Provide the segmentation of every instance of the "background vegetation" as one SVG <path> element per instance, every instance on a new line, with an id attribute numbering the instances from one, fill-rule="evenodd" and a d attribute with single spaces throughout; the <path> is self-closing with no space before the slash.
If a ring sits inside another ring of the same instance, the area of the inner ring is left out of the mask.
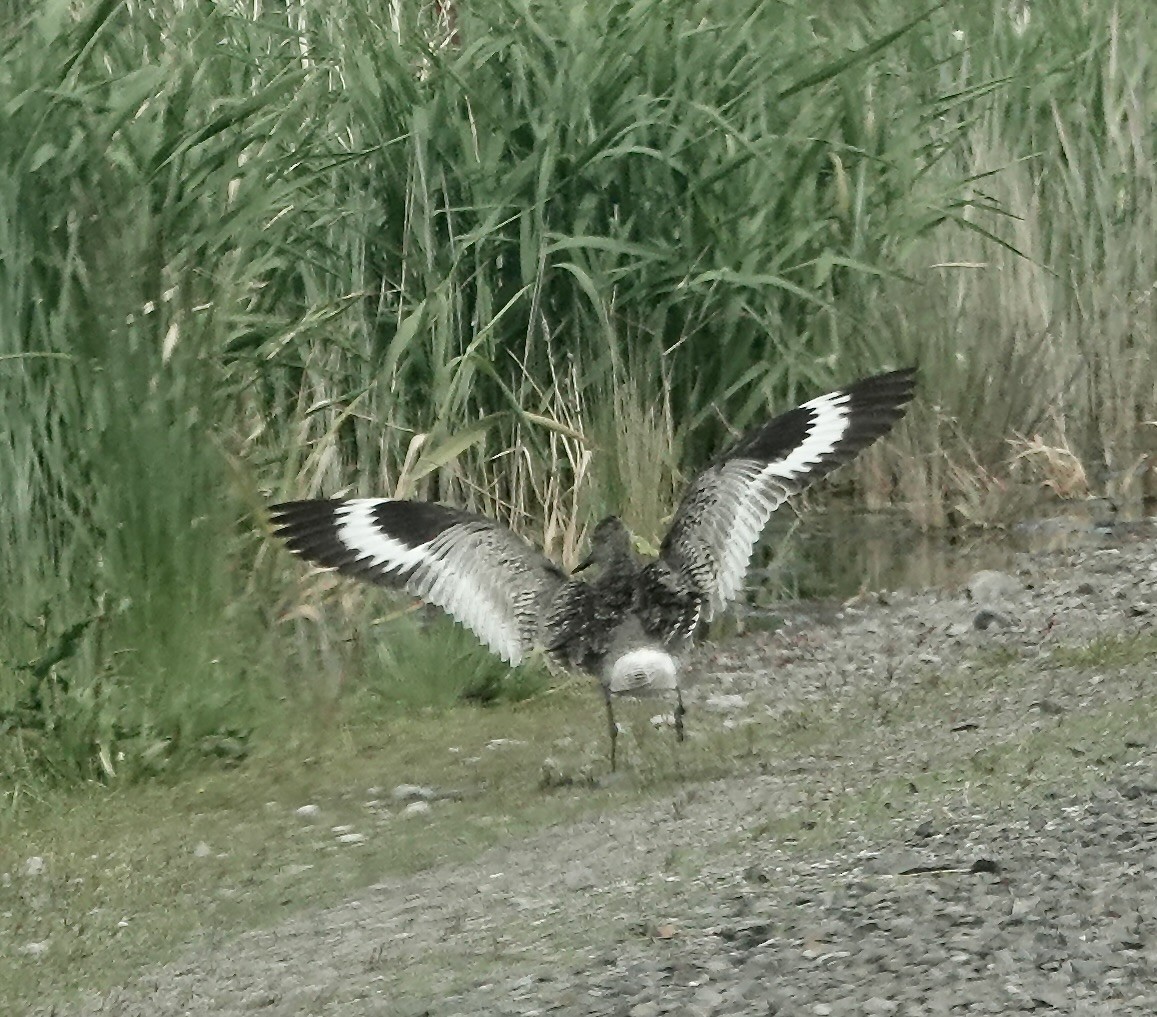
<path id="1" fill-rule="evenodd" d="M 447 498 L 501 516 L 560 556 L 573 557 L 588 521 L 614 505 L 643 536 L 654 536 L 682 476 L 738 427 L 825 386 L 904 362 L 920 364 L 923 398 L 904 428 L 849 474 L 863 504 L 898 504 L 923 526 L 996 521 L 1015 509 L 1025 482 L 1135 502 L 1144 494 L 1157 415 L 1157 369 L 1151 359 L 1156 237 L 1152 130 L 1155 38 L 1146 0 L 1028 4 L 949 2 L 920 11 L 888 0 L 826 5 L 747 0 L 616 0 L 595 4 L 487 0 L 458 4 L 52 2 L 6 4 L 0 19 L 0 567 L 0 761 L 12 802 L 52 781 L 149 775 L 197 759 L 243 757 L 255 728 L 270 738 L 328 715 L 493 695 L 501 682 L 464 639 L 430 650 L 410 618 L 375 618 L 356 592 L 301 573 L 267 543 L 260 511 L 267 498 L 379 492 Z M 393 627 L 394 639 L 352 639 L 368 624 Z"/>

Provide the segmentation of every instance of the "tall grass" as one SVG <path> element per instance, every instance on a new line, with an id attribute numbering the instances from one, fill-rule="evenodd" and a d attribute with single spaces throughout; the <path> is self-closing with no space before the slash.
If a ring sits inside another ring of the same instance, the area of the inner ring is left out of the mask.
<path id="1" fill-rule="evenodd" d="M 385 662 L 322 640 L 300 578 L 262 539 L 260 509 L 266 498 L 347 491 L 439 497 L 494 513 L 572 562 L 590 518 L 620 507 L 643 537 L 654 538 L 682 477 L 729 436 L 781 403 L 867 371 L 918 361 L 925 398 L 910 425 L 851 474 L 860 496 L 875 504 L 899 497 L 929 524 L 964 506 L 975 515 L 1013 479 L 1017 436 L 1067 448 L 1109 478 L 1141 476 L 1157 374 L 1145 355 L 1152 325 L 1152 31 L 1140 2 L 1093 6 L 1067 0 L 1013 23 L 1003 5 L 947 4 L 921 12 L 894 2 L 804 7 L 751 0 L 550 5 L 502 0 L 458 6 L 452 31 L 423 5 L 197 5 L 103 1 L 80 5 L 10 5 L 3 16 L 0 61 L 0 550 L 8 610 L 0 614 L 0 762 L 14 773 L 113 778 L 243 749 L 249 732 L 293 715 L 307 694 L 340 697 L 388 668 L 446 671 L 427 651 Z M 381 604 L 351 593 L 326 608 L 361 627 Z M 470 664 L 463 685 L 489 688 L 494 682 Z"/>

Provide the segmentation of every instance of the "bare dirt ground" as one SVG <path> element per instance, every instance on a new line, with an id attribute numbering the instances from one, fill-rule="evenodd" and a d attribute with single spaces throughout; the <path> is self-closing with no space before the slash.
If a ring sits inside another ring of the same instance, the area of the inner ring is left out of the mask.
<path id="1" fill-rule="evenodd" d="M 1153 672 L 1157 656 L 1157 542 L 1144 534 L 1117 547 L 1023 555 L 1009 572 L 976 575 L 964 589 L 895 594 L 850 605 L 781 607 L 789 622 L 778 633 L 738 638 L 699 661 L 687 720 L 692 739 L 714 726 L 753 733 L 751 754 L 738 753 L 722 780 L 690 782 L 634 806 L 502 845 L 469 863 L 380 883 L 356 898 L 273 927 L 191 947 L 187 957 L 70 1011 L 85 1015 L 502 1015 L 942 1015 L 1019 1013 L 1150 1016 L 1157 1012 L 1157 725 Z M 793 752 L 778 756 L 757 751 L 755 734 L 768 725 L 791 733 Z"/>

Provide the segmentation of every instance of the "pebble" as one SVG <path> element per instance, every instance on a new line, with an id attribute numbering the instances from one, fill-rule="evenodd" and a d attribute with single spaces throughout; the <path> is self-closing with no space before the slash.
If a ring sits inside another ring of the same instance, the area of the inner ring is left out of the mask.
<path id="1" fill-rule="evenodd" d="M 22 868 L 22 872 L 25 877 L 34 877 L 42 875 L 45 871 L 46 865 L 44 858 L 41 856 L 32 856 L 25 861 Z"/>
<path id="2" fill-rule="evenodd" d="M 745 708 L 748 702 L 747 697 L 741 694 L 715 694 L 705 698 L 702 706 L 706 709 L 718 712 L 730 712 Z"/>
<path id="3" fill-rule="evenodd" d="M 399 802 L 428 801 L 436 797 L 436 792 L 431 788 L 410 784 L 400 784 L 393 789 L 392 794 L 393 799 Z"/>
<path id="4" fill-rule="evenodd" d="M 1000 603 L 1020 593 L 1022 589 L 1021 582 L 1009 574 L 994 570 L 982 570 L 973 574 L 967 582 L 966 589 L 971 600 L 976 603 L 986 605 Z"/>
<path id="5" fill-rule="evenodd" d="M 577 864 L 568 869 L 564 877 L 564 883 L 569 890 L 585 890 L 595 886 L 596 882 L 593 872 L 588 866 Z"/>
<path id="6" fill-rule="evenodd" d="M 1007 615 L 988 609 L 981 609 L 973 618 L 972 626 L 975 630 L 984 631 L 993 628 L 1006 628 L 1010 626 L 1011 622 Z"/>
<path id="7" fill-rule="evenodd" d="M 303 819 L 311 820 L 319 816 L 321 812 L 320 806 L 313 804 L 307 804 L 301 806 L 294 810 L 295 815 Z"/>
<path id="8" fill-rule="evenodd" d="M 407 805 L 402 811 L 402 816 L 414 816 L 427 814 L 431 811 L 431 807 L 429 803 L 425 801 L 414 801 Z"/>

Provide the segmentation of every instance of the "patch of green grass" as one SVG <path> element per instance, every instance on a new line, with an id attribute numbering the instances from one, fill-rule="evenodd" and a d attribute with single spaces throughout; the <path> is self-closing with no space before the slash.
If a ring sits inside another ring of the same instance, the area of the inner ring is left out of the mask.
<path id="1" fill-rule="evenodd" d="M 629 799 L 636 790 L 545 792 L 539 788 L 540 761 L 549 752 L 575 767 L 606 768 L 599 701 L 593 689 L 541 698 L 515 709 L 445 708 L 370 720 L 351 717 L 331 731 L 309 732 L 304 725 L 282 745 L 269 746 L 237 768 L 205 772 L 169 786 L 159 782 L 68 790 L 4 816 L 0 830 L 0 870 L 14 877 L 0 889 L 0 911 L 11 912 L 5 949 L 0 958 L 0 980 L 16 998 L 34 999 L 40 990 L 111 984 L 145 963 L 163 960 L 192 939 L 274 922 L 300 908 L 322 905 L 376 880 L 466 859 L 494 844 Z M 454 794 L 423 816 L 403 817 L 390 792 L 404 782 Z M 367 836 L 364 844 L 340 845 L 332 828 L 344 825 Z M 21 944 L 48 942 L 48 952 L 33 965 L 18 952 Z M 28 857 L 45 859 L 44 875 L 26 878 L 21 873 Z M 316 819 L 302 819 L 294 810 L 309 803 L 320 807 Z"/>
<path id="2" fill-rule="evenodd" d="M 192 943 L 278 922 L 294 912 L 333 903 L 381 879 L 471 859 L 494 844 L 511 843 L 593 812 L 622 808 L 686 784 L 723 777 L 764 760 L 771 745 L 784 754 L 817 744 L 824 726 L 786 723 L 781 730 L 727 731 L 709 715 L 692 715 L 693 739 L 680 746 L 669 729 L 654 730 L 648 718 L 671 707 L 658 700 L 619 703 L 621 774 L 607 782 L 608 750 L 601 697 L 592 681 L 575 681 L 521 702 L 488 707 L 453 705 L 419 708 L 364 695 L 286 725 L 282 739 L 257 741 L 252 755 L 231 767 L 181 773 L 177 779 L 60 789 L 9 808 L 0 819 L 0 872 L 12 876 L 0 889 L 0 911 L 10 912 L 8 946 L 0 955 L 0 979 L 14 999 L 38 1000 L 47 993 L 114 985 L 146 966 L 164 962 Z M 426 815 L 404 817 L 390 792 L 404 782 L 447 793 Z M 332 828 L 344 826 L 367 837 L 364 843 L 342 846 Z M 44 874 L 26 878 L 23 867 L 32 857 L 44 858 Z M 543 785 L 543 762 L 572 783 Z M 45 942 L 47 951 L 31 964 L 20 947 Z M 300 818 L 294 811 L 307 803 L 320 807 L 317 818 Z"/>
<path id="3" fill-rule="evenodd" d="M 1118 670 L 1148 661 L 1157 661 L 1157 634 L 1148 632 L 1131 634 L 1116 634 L 1097 637 L 1080 646 L 1060 646 L 1050 651 L 1048 658 L 1050 664 L 1061 667 L 1071 667 L 1086 670 L 1097 669 Z"/>

